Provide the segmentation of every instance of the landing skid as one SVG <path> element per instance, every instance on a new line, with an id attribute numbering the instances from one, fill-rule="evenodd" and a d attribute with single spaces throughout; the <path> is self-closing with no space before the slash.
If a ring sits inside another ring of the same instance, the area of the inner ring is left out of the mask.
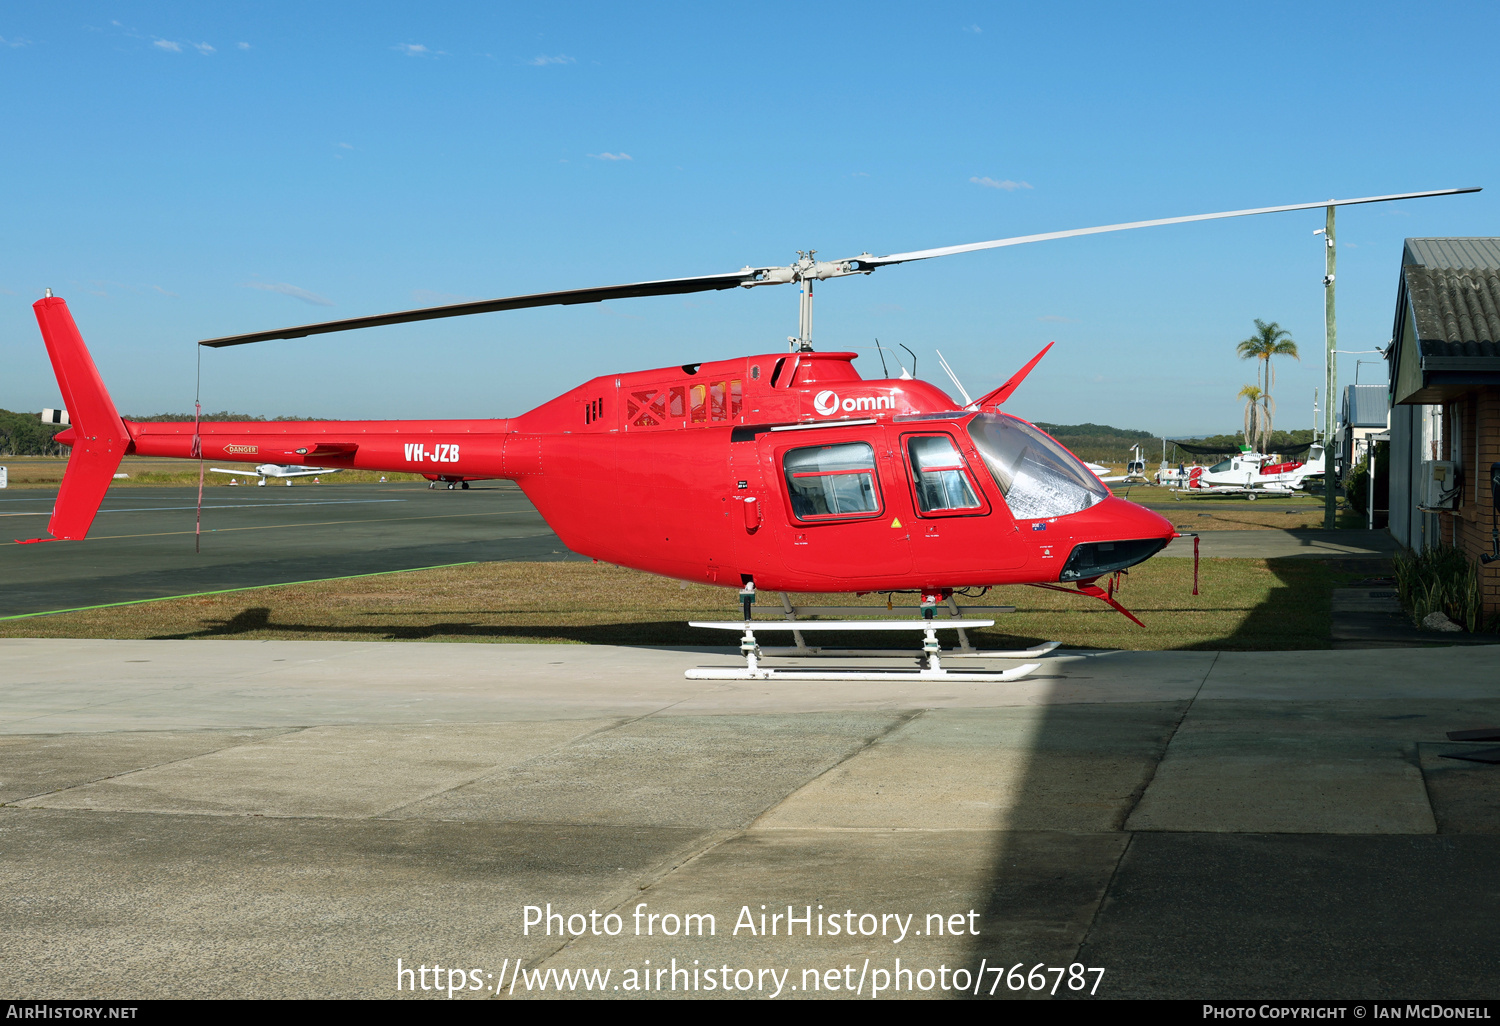
<path id="1" fill-rule="evenodd" d="M 890 650 L 860 649 L 839 649 L 816 646 L 761 646 L 761 655 L 782 657 L 811 656 L 889 658 L 901 654 Z M 991 659 L 1030 659 L 1044 656 L 1061 646 L 1061 642 L 1050 641 L 1022 650 L 943 649 L 941 653 L 943 659 L 961 658 L 966 659 L 980 658 Z"/>
<path id="2" fill-rule="evenodd" d="M 1002 671 L 943 668 L 942 657 L 1017 659 L 1038 658 L 1058 648 L 1060 643 L 1051 641 L 1019 651 L 986 651 L 975 649 L 969 642 L 966 629 L 993 626 L 995 620 L 965 618 L 975 612 L 1014 612 L 1014 607 L 959 607 L 950 597 L 947 601 L 948 618 L 932 618 L 934 607 L 886 607 L 920 609 L 929 618 L 906 620 L 797 620 L 798 615 L 855 615 L 877 611 L 879 607 L 794 607 L 784 594 L 782 600 L 786 621 L 747 620 L 724 622 L 693 621 L 691 627 L 741 631 L 740 650 L 746 661 L 745 667 L 696 667 L 685 672 L 686 679 L 707 680 L 898 681 L 966 681 L 980 683 L 1000 683 L 1021 680 L 1041 667 L 1036 661 Z M 888 650 L 834 649 L 806 645 L 803 633 L 828 631 L 922 631 L 924 636 L 915 669 L 878 667 L 852 668 L 764 667 L 759 660 L 772 656 L 824 656 L 900 658 L 900 652 Z M 796 645 L 761 648 L 755 632 L 791 632 Z M 941 629 L 957 630 L 961 646 L 944 651 L 935 633 Z"/>
<path id="3" fill-rule="evenodd" d="M 1020 680 L 1039 669 L 1041 663 L 1028 663 L 1000 673 L 968 669 L 950 670 L 865 669 L 841 668 L 822 670 L 795 668 L 742 668 L 696 667 L 686 671 L 685 678 L 695 680 L 777 680 L 814 681 L 902 681 L 1000 683 Z"/>

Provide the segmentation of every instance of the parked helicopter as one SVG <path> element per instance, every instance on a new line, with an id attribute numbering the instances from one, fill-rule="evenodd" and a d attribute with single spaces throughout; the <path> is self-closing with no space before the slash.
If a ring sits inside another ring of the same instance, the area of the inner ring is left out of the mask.
<path id="1" fill-rule="evenodd" d="M 1459 189 L 1261 208 L 1110 225 L 888 255 L 821 261 L 809 250 L 788 266 L 746 267 L 731 273 L 501 298 L 202 340 L 214 348 L 375 326 L 521 308 L 790 283 L 801 285 L 800 326 L 787 351 L 600 376 L 514 419 L 444 421 L 133 423 L 121 421 L 63 299 L 49 294 L 33 306 L 74 426 L 56 437 L 74 448 L 44 540 L 84 539 L 120 459 L 124 454 L 421 473 L 451 481 L 493 477 L 515 481 L 566 545 L 577 553 L 663 575 L 740 589 L 790 592 L 919 591 L 928 610 L 962 588 L 1026 583 L 1090 595 L 1134 619 L 1097 581 L 1152 557 L 1177 535 L 1167 519 L 1117 497 L 1067 449 L 1030 423 L 999 410 L 1047 351 L 1039 353 L 1000 388 L 962 405 L 930 383 L 906 377 L 865 380 L 853 366 L 854 353 L 812 350 L 813 283 L 917 260 L 1040 241 L 1166 224 L 1475 191 Z"/>

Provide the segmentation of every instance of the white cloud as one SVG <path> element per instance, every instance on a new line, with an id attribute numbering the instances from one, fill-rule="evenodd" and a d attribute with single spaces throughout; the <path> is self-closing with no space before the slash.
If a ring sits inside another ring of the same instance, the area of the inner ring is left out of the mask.
<path id="1" fill-rule="evenodd" d="M 963 28 L 963 32 L 971 34 L 982 34 L 983 30 L 976 23 Z"/>
<path id="2" fill-rule="evenodd" d="M 526 61 L 526 65 L 535 66 L 560 65 L 576 64 L 576 60 L 570 56 L 559 54 L 554 56 L 544 55 L 539 55 Z"/>
<path id="3" fill-rule="evenodd" d="M 853 172 L 850 177 L 871 177 L 870 173 L 864 172 Z"/>
<path id="4" fill-rule="evenodd" d="M 969 181 L 982 187 L 998 189 L 1006 191 L 1014 191 L 1020 189 L 1034 189 L 1028 182 L 1008 180 L 998 181 L 987 176 L 985 177 L 971 177 Z"/>
<path id="5" fill-rule="evenodd" d="M 31 44 L 32 41 L 23 37 L 17 37 L 7 38 L 0 35 L 0 46 L 15 48 L 23 47 Z"/>
<path id="6" fill-rule="evenodd" d="M 179 53 L 183 50 L 180 44 L 170 40 L 158 39 L 153 42 L 153 45 L 163 50 L 176 53 Z"/>
<path id="7" fill-rule="evenodd" d="M 193 43 L 192 46 L 201 54 L 206 56 L 215 53 L 216 49 L 212 45 L 205 43 Z"/>
<path id="8" fill-rule="evenodd" d="M 607 161 L 631 161 L 634 159 L 627 153 L 622 152 L 618 153 L 603 152 L 596 154 L 587 154 L 590 158 Z"/>
<path id="9" fill-rule="evenodd" d="M 160 294 L 172 298 L 180 298 L 179 294 L 168 290 L 158 285 L 151 285 L 150 288 Z"/>
<path id="10" fill-rule="evenodd" d="M 295 298 L 313 305 L 326 306 L 334 306 L 333 302 L 321 296 L 288 283 L 246 282 L 242 286 L 261 290 L 274 292 Z"/>
<path id="11" fill-rule="evenodd" d="M 339 148 L 347 150 L 354 150 L 355 147 L 345 142 L 339 142 L 337 145 Z"/>
<path id="12" fill-rule="evenodd" d="M 432 56 L 447 55 L 444 51 L 433 50 L 426 46 L 421 44 L 401 44 L 391 48 L 408 56 L 417 57 L 428 57 Z"/>
<path id="13" fill-rule="evenodd" d="M 242 51 L 251 49 L 251 45 L 247 42 L 240 42 L 236 44 L 237 49 L 242 50 Z"/>

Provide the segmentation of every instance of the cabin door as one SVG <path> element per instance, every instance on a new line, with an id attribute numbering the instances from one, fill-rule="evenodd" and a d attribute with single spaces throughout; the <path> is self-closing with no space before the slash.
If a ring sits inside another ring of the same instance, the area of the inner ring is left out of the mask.
<path id="1" fill-rule="evenodd" d="M 761 513 L 764 518 L 776 518 L 781 563 L 790 571 L 832 577 L 831 590 L 842 580 L 856 586 L 859 580 L 905 573 L 912 567 L 909 534 L 910 509 L 899 463 L 883 429 L 874 425 L 862 433 L 841 429 L 777 432 L 760 435 L 762 473 L 774 483 L 777 492 Z"/>
<path id="2" fill-rule="evenodd" d="M 910 530 L 916 571 L 943 579 L 945 587 L 982 582 L 986 572 L 1020 566 L 1029 558 L 1015 523 L 1005 506 L 991 502 L 982 486 L 983 463 L 969 439 L 946 428 L 904 433 L 899 436 L 897 458 L 902 465 L 915 513 Z M 965 572 L 977 575 L 972 581 L 963 579 Z"/>

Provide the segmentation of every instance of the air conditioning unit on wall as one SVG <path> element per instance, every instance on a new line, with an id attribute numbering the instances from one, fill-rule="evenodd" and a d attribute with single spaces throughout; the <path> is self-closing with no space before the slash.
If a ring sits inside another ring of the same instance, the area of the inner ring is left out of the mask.
<path id="1" fill-rule="evenodd" d="M 1429 511 L 1457 509 L 1462 491 L 1457 465 L 1453 461 L 1439 460 L 1422 462 L 1422 481 L 1419 493 L 1419 508 Z"/>

